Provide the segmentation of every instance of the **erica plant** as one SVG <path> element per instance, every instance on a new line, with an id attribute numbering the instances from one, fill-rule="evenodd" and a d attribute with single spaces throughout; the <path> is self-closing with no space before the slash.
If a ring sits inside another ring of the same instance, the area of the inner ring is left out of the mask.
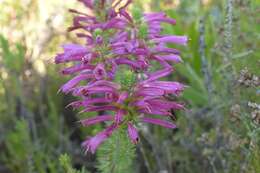
<path id="1" fill-rule="evenodd" d="M 81 31 L 76 35 L 80 38 L 85 40 L 85 44 L 81 45 L 77 44 L 67 44 L 63 45 L 64 52 L 56 56 L 55 61 L 57 64 L 64 63 L 68 63 L 73 66 L 61 70 L 63 75 L 70 75 L 74 77 L 61 87 L 59 90 L 65 93 L 70 93 L 80 99 L 68 105 L 77 108 L 83 107 L 82 112 L 96 112 L 97 116 L 87 118 L 80 121 L 83 126 L 90 126 L 98 123 L 107 121 L 107 127 L 93 137 L 87 138 L 82 144 L 86 151 L 95 152 L 98 147 L 118 129 L 124 129 L 132 143 L 138 143 L 138 127 L 144 123 L 149 123 L 172 129 L 177 127 L 173 123 L 166 121 L 164 117 L 170 116 L 172 110 L 180 109 L 184 109 L 183 105 L 174 101 L 169 100 L 169 96 L 178 96 L 183 90 L 185 86 L 178 82 L 162 80 L 167 76 L 172 74 L 173 70 L 172 64 L 181 62 L 180 52 L 175 49 L 167 47 L 168 43 L 187 45 L 187 36 L 161 35 L 162 28 L 161 23 L 167 23 L 175 26 L 176 21 L 168 17 L 163 12 L 149 13 L 143 13 L 139 10 L 134 10 L 133 15 L 126 11 L 132 0 L 124 1 L 119 0 L 115 1 L 111 0 L 79 0 L 89 9 L 87 13 L 74 10 L 70 10 L 75 16 L 69 31 Z M 154 115 L 159 115 L 163 118 L 153 118 Z"/>

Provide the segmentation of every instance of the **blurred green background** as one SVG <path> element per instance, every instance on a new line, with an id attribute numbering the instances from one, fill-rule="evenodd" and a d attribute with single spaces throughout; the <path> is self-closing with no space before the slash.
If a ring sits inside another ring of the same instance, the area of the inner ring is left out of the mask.
<path id="1" fill-rule="evenodd" d="M 145 11 L 164 11 L 171 17 L 177 20 L 177 26 L 164 25 L 164 32 L 170 34 L 188 35 L 190 39 L 187 47 L 180 47 L 184 63 L 178 65 L 175 72 L 169 79 L 179 81 L 189 86 L 180 99 L 187 105 L 187 111 L 177 112 L 177 119 L 178 131 L 173 131 L 158 127 L 146 125 L 141 131 L 141 142 L 137 145 L 135 161 L 129 172 L 136 173 L 260 173 L 260 78 L 260 0 L 134 0 L 134 4 L 129 9 L 141 8 Z M 76 110 L 64 107 L 69 103 L 76 99 L 71 96 L 57 93 L 58 89 L 68 78 L 60 75 L 58 66 L 54 65 L 53 60 L 56 53 L 61 51 L 60 44 L 67 42 L 79 42 L 73 34 L 65 31 L 72 21 L 72 14 L 68 13 L 69 8 L 85 9 L 75 0 L 66 1 L 62 0 L 0 0 L 0 173 L 76 173 L 99 172 L 100 163 L 95 155 L 89 154 L 85 155 L 80 145 L 87 135 L 92 135 L 102 129 L 102 125 L 86 128 L 80 127 L 78 121 L 80 117 Z"/>

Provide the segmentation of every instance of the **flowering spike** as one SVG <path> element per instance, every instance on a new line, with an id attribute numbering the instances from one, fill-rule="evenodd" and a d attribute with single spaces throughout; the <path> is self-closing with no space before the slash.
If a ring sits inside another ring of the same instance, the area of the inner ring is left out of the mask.
<path id="1" fill-rule="evenodd" d="M 135 145 L 138 141 L 138 132 L 135 126 L 138 121 L 159 125 L 168 128 L 176 128 L 175 125 L 164 120 L 145 117 L 143 115 L 149 115 L 170 116 L 172 110 L 184 110 L 184 105 L 170 99 L 169 96 L 179 96 L 184 89 L 186 87 L 180 83 L 172 81 L 161 81 L 161 79 L 166 77 L 173 72 L 172 64 L 178 63 L 182 62 L 179 51 L 173 48 L 167 47 L 167 43 L 173 43 L 182 45 L 186 45 L 188 41 L 188 36 L 160 35 L 163 28 L 160 23 L 176 24 L 175 19 L 168 18 L 164 12 L 148 13 L 142 14 L 142 10 L 137 8 L 133 8 L 133 13 L 129 14 L 126 8 L 133 1 L 129 0 L 125 1 L 120 0 L 110 1 L 104 0 L 100 1 L 92 0 L 77 0 L 84 4 L 92 12 L 89 14 L 70 9 L 75 16 L 73 20 L 73 24 L 68 31 L 72 31 L 80 29 L 84 31 L 76 33 L 78 38 L 83 38 L 85 43 L 81 45 L 77 44 L 67 44 L 63 45 L 63 53 L 59 53 L 55 58 L 55 64 L 66 63 L 74 64 L 62 70 L 62 74 L 75 76 L 59 89 L 66 94 L 70 92 L 75 96 L 79 97 L 80 101 L 75 101 L 68 105 L 74 108 L 84 108 L 80 113 L 91 112 L 98 112 L 102 111 L 109 112 L 109 115 L 98 115 L 94 117 L 84 119 L 80 121 L 83 126 L 88 126 L 107 121 L 111 124 L 104 130 L 100 132 L 95 136 L 84 141 L 82 145 L 86 150 L 94 153 L 98 147 L 102 143 L 118 128 L 127 126 L 127 130 L 129 138 Z M 159 70 L 152 65 L 156 63 L 160 66 Z"/>

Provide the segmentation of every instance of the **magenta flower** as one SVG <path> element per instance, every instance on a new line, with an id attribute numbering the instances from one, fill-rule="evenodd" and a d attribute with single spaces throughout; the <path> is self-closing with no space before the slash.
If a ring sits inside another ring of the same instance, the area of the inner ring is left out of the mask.
<path id="1" fill-rule="evenodd" d="M 57 55 L 55 59 L 55 63 L 62 63 L 72 61 L 81 61 L 82 57 L 83 57 L 89 53 L 89 49 L 86 47 L 80 45 L 72 44 L 66 44 L 68 45 L 63 45 L 64 53 L 60 54 Z"/>
<path id="2" fill-rule="evenodd" d="M 96 153 L 95 152 L 99 145 L 105 141 L 110 135 L 111 137 L 112 132 L 117 128 L 115 125 L 112 125 L 110 126 L 101 132 L 100 132 L 95 136 L 91 138 L 88 139 L 82 143 L 82 146 L 87 150 L 85 151 L 89 151 L 89 149 L 92 153 Z"/>
<path id="3" fill-rule="evenodd" d="M 169 95 L 179 96 L 186 86 L 178 82 L 160 80 L 169 75 L 174 71 L 172 65 L 183 61 L 178 50 L 167 47 L 168 42 L 181 45 L 186 45 L 188 40 L 187 36 L 161 35 L 162 28 L 161 23 L 176 24 L 175 20 L 170 18 L 163 12 L 143 14 L 142 18 L 137 21 L 128 13 L 126 8 L 131 2 L 131 0 L 126 1 L 123 5 L 123 0 L 112 1 L 78 0 L 91 10 L 92 15 L 84 13 L 72 9 L 69 11 L 76 15 L 73 20 L 73 24 L 68 31 L 72 31 L 80 29 L 85 33 L 77 33 L 77 36 L 85 40 L 85 44 L 81 45 L 77 44 L 67 44 L 63 45 L 63 53 L 58 54 L 55 58 L 55 63 L 70 63 L 71 66 L 63 69 L 61 74 L 68 75 L 73 75 L 74 77 L 62 86 L 59 90 L 65 93 L 70 93 L 80 99 L 68 105 L 74 108 L 83 108 L 81 113 L 90 112 L 99 112 L 95 117 L 86 118 L 80 121 L 83 126 L 89 126 L 104 122 L 109 126 L 94 136 L 85 140 L 82 145 L 86 150 L 94 153 L 98 147 L 118 128 L 125 128 L 132 143 L 136 144 L 139 140 L 138 133 L 138 128 L 139 122 L 149 123 L 171 129 L 176 128 L 176 125 L 166 120 L 170 115 L 172 110 L 180 110 L 184 109 L 184 105 L 174 101 L 169 100 Z M 147 34 L 140 35 L 141 30 L 147 29 Z M 157 64 L 158 70 L 154 70 L 153 64 Z M 125 77 L 122 69 L 129 72 Z M 153 115 L 157 115 L 161 118 L 152 118 Z M 118 81 L 117 76 L 124 76 Z"/>
<path id="4" fill-rule="evenodd" d="M 175 63 L 179 63 L 183 61 L 182 60 L 180 56 L 175 54 L 171 54 L 167 55 L 160 55 L 159 57 L 164 60 L 166 61 L 170 61 Z"/>
<path id="5" fill-rule="evenodd" d="M 99 80 L 104 79 L 108 76 L 107 75 L 105 68 L 105 65 L 103 64 L 97 64 L 97 65 L 93 72 L 95 76 L 96 79 Z"/>
<path id="6" fill-rule="evenodd" d="M 152 39 L 153 42 L 158 43 L 173 43 L 182 45 L 186 45 L 188 40 L 189 39 L 185 36 L 160 36 L 162 37 Z"/>
<path id="7" fill-rule="evenodd" d="M 129 122 L 128 125 L 128 133 L 129 137 L 134 144 L 138 144 L 137 143 L 139 139 L 137 130 L 133 125 L 133 124 Z"/>
<path id="8" fill-rule="evenodd" d="M 90 79 L 94 77 L 93 75 L 89 74 L 81 74 L 77 76 L 72 79 L 62 86 L 60 89 L 62 92 L 67 93 L 78 84 L 83 80 Z"/>
<path id="9" fill-rule="evenodd" d="M 148 37 L 150 38 L 154 38 L 159 37 L 162 30 L 160 23 L 165 22 L 165 23 L 174 24 L 172 25 L 176 24 L 176 21 L 173 19 L 167 17 L 165 13 L 160 12 L 158 13 L 152 13 L 144 14 L 144 20 L 148 25 Z"/>
<path id="10" fill-rule="evenodd" d="M 176 125 L 173 124 L 167 121 L 162 120 L 158 119 L 151 118 L 145 117 L 144 116 L 141 120 L 144 122 L 158 125 L 162 126 L 166 128 L 170 128 L 172 129 L 176 128 Z"/>
<path id="11" fill-rule="evenodd" d="M 101 115 L 103 116 L 99 116 L 95 117 L 82 120 L 81 121 L 82 125 L 84 126 L 88 126 L 96 124 L 102 122 L 107 121 L 111 121 L 113 120 L 113 116 L 109 115 Z"/>

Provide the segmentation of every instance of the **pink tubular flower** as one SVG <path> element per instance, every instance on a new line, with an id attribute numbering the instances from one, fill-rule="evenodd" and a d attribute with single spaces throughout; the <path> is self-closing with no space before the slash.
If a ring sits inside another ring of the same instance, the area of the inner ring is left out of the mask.
<path id="1" fill-rule="evenodd" d="M 101 132 L 100 132 L 95 136 L 89 139 L 88 139 L 82 143 L 82 145 L 86 150 L 87 151 L 91 150 L 91 153 L 95 153 L 95 152 L 99 145 L 105 141 L 109 136 L 111 136 L 112 133 L 117 127 L 113 125 L 110 126 Z"/>
<path id="2" fill-rule="evenodd" d="M 62 86 L 60 90 L 65 93 L 67 93 L 77 85 L 80 81 L 93 78 L 93 75 L 89 74 L 81 74 L 77 76 L 72 79 Z"/>
<path id="3" fill-rule="evenodd" d="M 110 121 L 113 120 L 113 116 L 109 115 L 101 115 L 103 116 L 99 116 L 91 118 L 86 119 L 79 121 L 81 122 L 83 126 L 88 126 L 96 124 L 102 122 L 106 121 Z"/>
<path id="4" fill-rule="evenodd" d="M 63 52 L 58 54 L 55 58 L 55 64 L 71 63 L 62 70 L 62 75 L 72 75 L 73 77 L 60 88 L 60 91 L 72 94 L 80 99 L 67 105 L 76 108 L 82 108 L 80 113 L 91 112 L 98 112 L 97 116 L 84 118 L 79 122 L 84 126 L 89 126 L 104 122 L 108 127 L 94 136 L 85 140 L 82 145 L 86 150 L 94 153 L 99 146 L 119 128 L 125 128 L 132 143 L 137 144 L 139 139 L 137 126 L 138 122 L 143 122 L 153 124 L 172 129 L 176 128 L 176 125 L 163 119 L 168 118 L 173 110 L 180 110 L 184 109 L 184 105 L 170 99 L 170 96 L 178 97 L 185 87 L 184 85 L 178 82 L 161 80 L 172 74 L 174 70 L 172 65 L 183 62 L 180 53 L 177 49 L 167 47 L 168 42 L 181 45 L 186 45 L 188 41 L 187 36 L 165 35 L 160 34 L 163 29 L 160 23 L 176 24 L 175 19 L 168 18 L 165 13 L 161 12 L 143 14 L 140 19 L 135 19 L 126 9 L 132 0 L 114 0 L 110 1 L 106 0 L 99 1 L 95 0 L 78 0 L 88 8 L 89 14 L 70 9 L 69 11 L 74 14 L 73 24 L 67 31 L 83 30 L 84 32 L 76 34 L 78 38 L 84 39 L 85 43 L 81 45 L 77 44 L 67 44 L 63 45 Z M 152 118 L 153 115 L 157 115 L 161 118 Z M 154 69 L 154 64 L 157 64 Z"/>
<path id="5" fill-rule="evenodd" d="M 140 88 L 141 92 L 143 88 L 150 88 L 159 89 L 164 91 L 163 95 L 168 94 L 173 94 L 178 96 L 183 90 L 184 89 L 184 85 L 181 84 L 177 82 L 163 81 L 145 81 L 147 82 L 143 82 L 140 86 Z"/>
<path id="6" fill-rule="evenodd" d="M 144 122 L 158 125 L 162 126 L 166 128 L 170 128 L 172 129 L 176 128 L 176 125 L 171 123 L 170 122 L 158 119 L 151 118 L 145 117 L 144 116 L 141 120 Z"/>
<path id="7" fill-rule="evenodd" d="M 166 100 L 162 98 L 158 99 L 160 98 L 156 99 L 152 99 L 144 101 L 149 105 L 145 107 L 140 107 L 145 109 L 143 112 L 141 109 L 141 112 L 148 114 L 153 114 L 169 116 L 172 109 L 175 110 L 182 109 L 184 108 L 183 105 L 179 104 L 175 102 L 170 101 L 166 101 Z"/>
<path id="8" fill-rule="evenodd" d="M 62 54 L 58 54 L 55 59 L 55 61 L 58 65 L 58 63 L 62 63 L 72 61 L 81 61 L 82 59 L 82 57 L 86 56 L 89 52 L 90 51 L 85 48 L 80 47 L 76 47 L 76 45 L 66 45 L 66 47 L 64 45 L 64 51 L 66 51 Z M 69 48 L 65 48 L 68 46 L 72 46 Z"/>
<path id="9" fill-rule="evenodd" d="M 182 45 L 186 45 L 188 40 L 189 39 L 185 36 L 163 36 L 159 38 L 155 38 L 151 40 L 154 42 L 159 43 L 173 43 Z"/>
<path id="10" fill-rule="evenodd" d="M 159 57 L 163 59 L 163 60 L 170 61 L 177 63 L 182 62 L 182 60 L 180 56 L 175 54 L 171 54 L 169 55 L 160 55 Z"/>
<path id="11" fill-rule="evenodd" d="M 130 140 L 131 138 L 132 143 L 137 144 L 137 143 L 139 139 L 137 130 L 133 125 L 133 124 L 129 122 L 128 125 L 128 133 Z"/>
<path id="12" fill-rule="evenodd" d="M 73 74 L 86 70 L 93 70 L 94 67 L 90 65 L 78 64 L 80 65 L 75 65 L 64 69 L 62 70 L 62 74 L 67 75 Z"/>
<path id="13" fill-rule="evenodd" d="M 148 37 L 150 38 L 154 38 L 159 37 L 162 30 L 162 28 L 160 24 L 161 23 L 163 22 L 171 24 L 176 24 L 176 21 L 173 19 L 167 17 L 165 13 L 160 12 L 158 13 L 152 13 L 144 14 L 144 23 L 145 21 L 148 25 Z"/>
<path id="14" fill-rule="evenodd" d="M 98 64 L 94 70 L 94 72 L 93 70 L 96 79 L 99 80 L 104 79 L 107 75 L 104 65 L 105 64 Z"/>

